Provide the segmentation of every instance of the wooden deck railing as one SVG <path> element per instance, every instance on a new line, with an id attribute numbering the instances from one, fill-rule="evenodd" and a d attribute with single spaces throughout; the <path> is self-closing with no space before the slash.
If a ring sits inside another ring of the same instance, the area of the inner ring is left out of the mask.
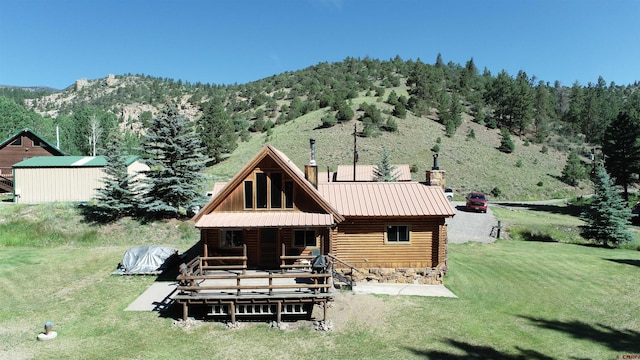
<path id="1" fill-rule="evenodd" d="M 304 273 L 293 273 L 289 274 L 273 273 L 266 274 L 236 274 L 214 275 L 179 275 L 177 279 L 180 283 L 177 288 L 180 292 L 193 292 L 231 290 L 235 291 L 237 296 L 242 295 L 242 290 L 249 290 L 246 295 L 255 296 L 257 290 L 265 290 L 265 294 L 270 296 L 274 295 L 274 291 L 286 291 L 284 290 L 298 291 L 302 289 L 308 289 L 311 293 L 326 292 L 330 289 L 331 285 L 327 279 L 333 276 L 329 273 L 318 274 Z M 222 284 L 218 280 L 235 280 L 235 285 L 229 284 Z M 290 282 L 276 284 L 273 280 L 279 280 L 281 279 L 290 279 Z M 310 282 L 295 282 L 300 279 L 305 279 Z M 265 283 L 258 283 L 261 279 Z"/>
<path id="2" fill-rule="evenodd" d="M 206 274 L 207 270 L 242 270 L 243 274 L 245 274 L 247 269 L 247 247 L 245 243 L 243 246 L 243 254 L 240 256 L 212 256 L 202 257 L 204 256 L 197 257 L 198 263 L 196 267 L 200 269 L 200 274 Z M 210 265 L 210 263 L 216 263 L 219 265 Z"/>
<path id="3" fill-rule="evenodd" d="M 282 273 L 287 269 L 302 269 L 311 268 L 311 261 L 317 256 L 311 255 L 286 255 L 286 247 L 284 243 L 282 245 L 282 254 L 280 257 L 281 262 L 280 266 Z"/>

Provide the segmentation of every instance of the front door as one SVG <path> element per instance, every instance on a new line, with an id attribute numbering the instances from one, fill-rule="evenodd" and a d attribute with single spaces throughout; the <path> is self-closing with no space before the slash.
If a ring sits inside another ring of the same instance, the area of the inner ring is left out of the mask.
<path id="1" fill-rule="evenodd" d="M 269 228 L 265 228 L 260 230 L 260 243 L 259 266 L 264 269 L 279 269 L 278 246 L 278 229 Z"/>

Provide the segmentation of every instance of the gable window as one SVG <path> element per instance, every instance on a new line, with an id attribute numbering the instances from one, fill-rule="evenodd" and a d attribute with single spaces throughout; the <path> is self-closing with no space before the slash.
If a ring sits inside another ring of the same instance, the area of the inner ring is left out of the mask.
<path id="1" fill-rule="evenodd" d="M 33 146 L 36 147 L 41 147 L 41 142 L 39 140 L 35 139 L 33 141 Z"/>
<path id="2" fill-rule="evenodd" d="M 387 228 L 387 242 L 399 243 L 402 242 L 409 242 L 409 226 L 405 225 L 388 225 Z"/>
<path id="3" fill-rule="evenodd" d="M 285 180 L 282 172 L 255 172 L 252 177 L 247 178 L 244 182 L 244 209 L 294 209 L 294 204 L 293 200 L 294 188 L 293 181 L 289 179 Z"/>
<path id="4" fill-rule="evenodd" d="M 317 243 L 316 232 L 313 230 L 294 230 L 294 242 L 293 246 L 298 248 L 309 247 L 316 247 Z"/>
<path id="5" fill-rule="evenodd" d="M 255 173 L 256 183 L 256 208 L 267 208 L 267 173 Z"/>
<path id="6" fill-rule="evenodd" d="M 282 208 L 282 173 L 270 173 L 271 195 L 271 209 L 277 209 Z"/>
<path id="7" fill-rule="evenodd" d="M 10 143 L 10 145 L 17 146 L 21 146 L 22 144 L 22 137 L 20 136 L 18 136 L 14 141 Z"/>
<path id="8" fill-rule="evenodd" d="M 252 209 L 253 207 L 253 181 L 245 181 L 244 184 L 244 207 L 247 209 Z"/>
<path id="9" fill-rule="evenodd" d="M 294 208 L 293 194 L 294 192 L 293 181 L 284 181 L 284 190 L 285 208 L 290 209 Z"/>
<path id="10" fill-rule="evenodd" d="M 220 246 L 223 248 L 233 248 L 242 247 L 244 243 L 243 234 L 243 230 L 223 230 L 221 233 L 221 242 Z"/>

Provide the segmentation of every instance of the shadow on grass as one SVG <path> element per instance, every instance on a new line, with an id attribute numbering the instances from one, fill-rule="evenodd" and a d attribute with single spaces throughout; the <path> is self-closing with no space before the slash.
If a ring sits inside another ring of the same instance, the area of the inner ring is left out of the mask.
<path id="1" fill-rule="evenodd" d="M 521 233 L 522 238 L 526 241 L 545 242 L 559 242 L 551 236 L 547 234 L 536 233 L 529 231 Z"/>
<path id="2" fill-rule="evenodd" d="M 533 211 L 546 212 L 556 214 L 573 216 L 576 217 L 580 217 L 584 207 L 573 205 L 562 205 L 562 206 L 550 204 L 537 204 L 517 203 L 499 202 L 494 203 L 503 207 L 520 208 Z"/>
<path id="3" fill-rule="evenodd" d="M 640 260 L 630 259 L 604 259 L 606 260 L 622 264 L 632 265 L 633 266 L 640 267 Z"/>
<path id="4" fill-rule="evenodd" d="M 516 360 L 523 360 L 527 359 L 538 360 L 549 360 L 553 358 L 536 351 L 532 350 L 523 349 L 516 347 L 518 354 L 509 354 L 501 352 L 491 347 L 487 346 L 474 345 L 464 342 L 450 339 L 445 342 L 465 354 L 455 354 L 443 351 L 433 350 L 423 350 L 407 347 L 405 348 L 418 356 L 422 356 L 428 359 L 449 359 L 453 360 L 460 359 L 493 359 Z"/>
<path id="5" fill-rule="evenodd" d="M 640 332 L 629 329 L 619 330 L 606 325 L 600 324 L 592 325 L 578 321 L 562 322 L 564 321 L 550 320 L 521 316 L 521 318 L 529 320 L 535 325 L 542 328 L 565 333 L 576 339 L 587 340 L 591 342 L 600 344 L 614 351 L 634 353 L 638 351 L 640 342 Z"/>
<path id="6" fill-rule="evenodd" d="M 176 281 L 179 274 L 179 268 L 180 264 L 184 263 L 186 264 L 190 262 L 198 256 L 202 255 L 203 247 L 201 242 L 197 241 L 194 245 L 178 257 L 177 261 L 172 262 L 171 266 L 166 268 L 162 273 L 158 275 L 155 281 L 160 282 L 172 281 Z"/>

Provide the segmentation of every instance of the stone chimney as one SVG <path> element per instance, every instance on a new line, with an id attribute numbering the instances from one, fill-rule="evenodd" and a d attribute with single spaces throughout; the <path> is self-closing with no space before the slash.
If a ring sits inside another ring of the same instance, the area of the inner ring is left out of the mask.
<path id="1" fill-rule="evenodd" d="M 315 139 L 311 138 L 310 141 L 310 160 L 308 165 L 305 165 L 305 179 L 308 181 L 316 188 L 318 187 L 318 170 L 315 159 Z"/>
<path id="2" fill-rule="evenodd" d="M 433 156 L 434 162 L 432 169 L 426 171 L 426 184 L 433 186 L 440 186 L 444 189 L 446 184 L 445 171 L 440 169 L 438 165 L 438 155 L 436 152 Z"/>

